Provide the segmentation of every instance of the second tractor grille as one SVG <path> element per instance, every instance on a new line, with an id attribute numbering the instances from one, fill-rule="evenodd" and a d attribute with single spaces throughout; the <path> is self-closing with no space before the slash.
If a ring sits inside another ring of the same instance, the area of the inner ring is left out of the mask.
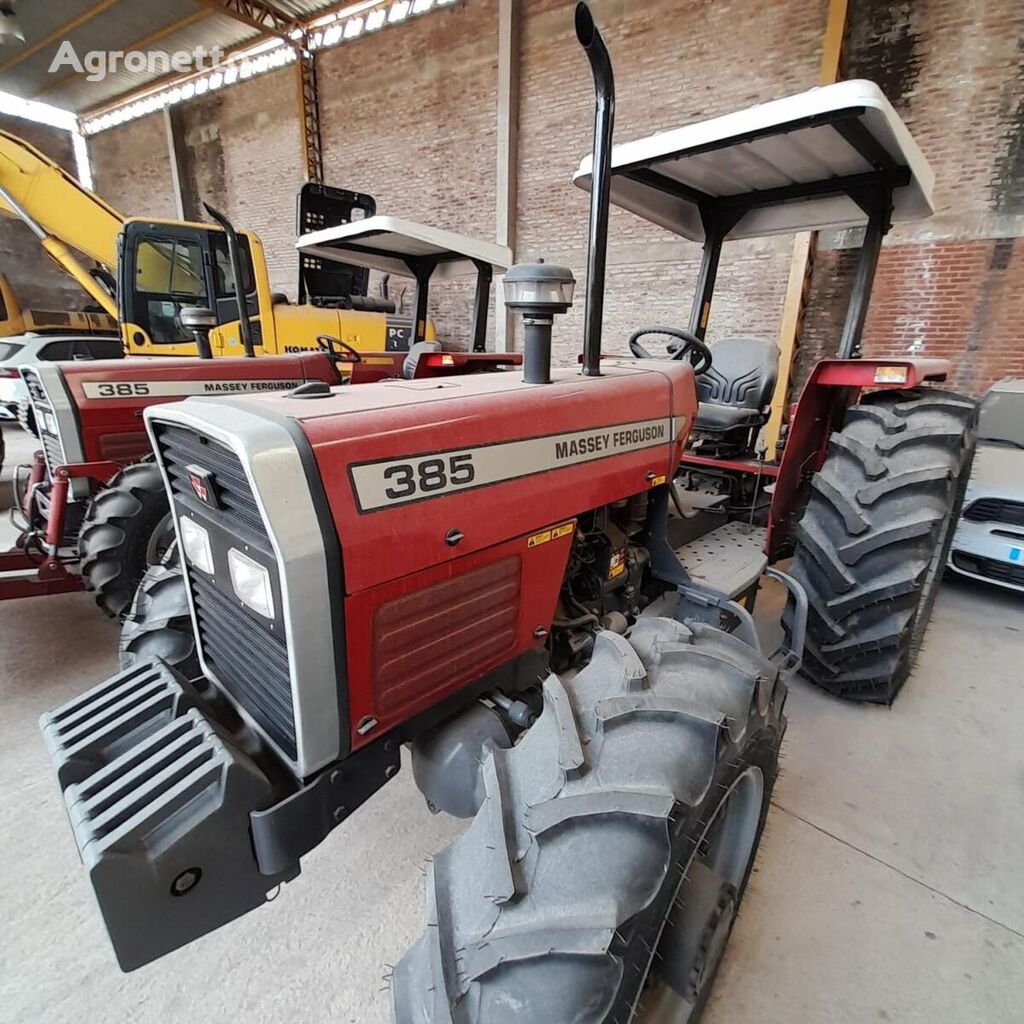
<path id="1" fill-rule="evenodd" d="M 31 400 L 37 433 L 50 471 L 66 462 L 59 436 L 47 428 L 46 423 L 55 420 L 47 393 L 37 375 L 32 371 L 26 369 L 22 374 Z"/>
<path id="2" fill-rule="evenodd" d="M 1019 526 L 1024 526 L 1024 502 L 993 498 L 984 498 L 973 502 L 963 514 L 967 520 L 977 522 L 996 522 Z"/>

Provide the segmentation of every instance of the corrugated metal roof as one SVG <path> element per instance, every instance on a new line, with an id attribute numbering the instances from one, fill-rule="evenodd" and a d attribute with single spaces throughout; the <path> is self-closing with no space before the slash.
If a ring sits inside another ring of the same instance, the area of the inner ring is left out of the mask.
<path id="1" fill-rule="evenodd" d="M 64 42 L 69 42 L 84 65 L 86 53 L 138 49 L 167 52 L 219 46 L 227 50 L 260 38 L 261 32 L 224 14 L 217 13 L 192 0 L 49 0 L 45 3 L 18 1 L 15 12 L 26 42 L 0 46 L 0 90 L 28 99 L 38 99 L 79 113 L 105 104 L 165 77 L 160 66 L 153 71 L 127 70 L 122 66 L 99 81 L 91 81 L 68 65 L 49 71 Z M 340 6 L 336 0 L 263 0 L 290 20 L 308 20 L 320 12 Z"/>

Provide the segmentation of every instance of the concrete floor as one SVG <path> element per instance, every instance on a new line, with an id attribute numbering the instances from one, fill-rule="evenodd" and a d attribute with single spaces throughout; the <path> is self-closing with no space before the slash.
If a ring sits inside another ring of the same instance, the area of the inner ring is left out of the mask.
<path id="1" fill-rule="evenodd" d="M 940 595 L 923 657 L 893 711 L 842 705 L 798 682 L 792 685 L 784 768 L 754 877 L 706 1018 L 709 1024 L 804 1024 L 884 1021 L 992 1024 L 1024 1021 L 1024 679 L 1024 600 L 993 590 L 946 583 Z M 4 715 L 0 760 L 0 841 L 5 867 L 0 877 L 0 1022 L 167 1024 L 174 1021 L 361 1024 L 388 1020 L 385 974 L 423 927 L 422 865 L 464 827 L 460 822 L 429 814 L 406 771 L 304 861 L 302 874 L 274 903 L 134 975 L 122 975 L 115 965 L 76 854 L 36 723 L 37 717 L 115 670 L 116 631 L 85 594 L 0 603 L 0 674 Z M 31 450 L 24 436 L 8 430 L 9 464 Z"/>

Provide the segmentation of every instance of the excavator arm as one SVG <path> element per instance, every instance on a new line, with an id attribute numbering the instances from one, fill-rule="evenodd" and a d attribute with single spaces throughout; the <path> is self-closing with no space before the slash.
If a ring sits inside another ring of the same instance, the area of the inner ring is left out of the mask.
<path id="1" fill-rule="evenodd" d="M 0 131 L 0 213 L 21 220 L 35 234 L 44 250 L 60 266 L 109 314 L 116 318 L 118 313 L 115 300 L 90 272 L 76 253 L 80 253 L 101 264 L 111 273 L 117 270 L 117 237 L 124 223 L 124 217 L 30 144 L 8 132 Z"/>

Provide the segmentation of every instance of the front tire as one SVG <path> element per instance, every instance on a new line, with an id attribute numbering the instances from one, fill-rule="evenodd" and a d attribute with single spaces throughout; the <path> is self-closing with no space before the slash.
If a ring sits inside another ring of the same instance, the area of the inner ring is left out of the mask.
<path id="1" fill-rule="evenodd" d="M 843 427 L 831 436 L 826 460 L 812 481 L 809 503 L 795 531 L 795 551 L 790 573 L 805 586 L 809 600 L 806 647 L 802 673 L 813 683 L 840 697 L 891 704 L 913 668 L 931 613 L 961 509 L 974 452 L 977 417 L 977 404 L 965 396 L 935 389 L 872 393 L 848 410 Z M 783 616 L 787 631 L 792 609 L 790 605 Z"/>
<path id="2" fill-rule="evenodd" d="M 431 862 L 427 884 L 428 929 L 394 970 L 393 1011 L 398 1024 L 459 1020 L 463 1024 L 696 1021 L 704 1007 L 751 870 L 776 776 L 786 689 L 773 665 L 736 638 L 704 624 L 646 618 L 625 637 L 601 631 L 589 666 L 568 682 L 551 675 L 544 684 L 544 712 L 515 748 L 490 751 L 482 766 L 486 798 L 467 832 Z"/>
<path id="3" fill-rule="evenodd" d="M 120 471 L 94 496 L 84 517 L 78 544 L 83 582 L 86 589 L 94 593 L 98 605 L 111 618 L 121 618 L 126 614 L 144 574 L 150 566 L 158 563 L 163 553 L 157 540 L 165 532 L 170 537 L 169 503 L 159 469 L 154 463 L 149 462 L 131 465 Z"/>
<path id="4" fill-rule="evenodd" d="M 121 669 L 127 669 L 141 662 L 159 658 L 191 680 L 201 674 L 184 576 L 175 544 L 161 563 L 149 568 L 140 583 L 130 610 L 122 625 L 119 643 L 119 661 Z"/>

